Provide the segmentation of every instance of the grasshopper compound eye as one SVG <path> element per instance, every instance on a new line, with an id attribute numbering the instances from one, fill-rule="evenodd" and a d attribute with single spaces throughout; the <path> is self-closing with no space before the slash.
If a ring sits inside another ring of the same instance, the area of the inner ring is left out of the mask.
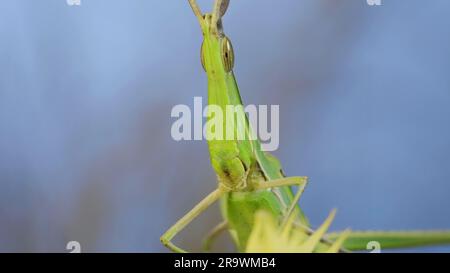
<path id="1" fill-rule="evenodd" d="M 234 67 L 234 52 L 232 44 L 228 37 L 224 36 L 221 40 L 220 44 L 221 50 L 221 57 L 224 68 L 227 73 L 232 71 Z M 205 45 L 205 41 L 203 41 L 200 54 L 201 56 L 201 63 L 204 70 L 206 71 L 205 56 L 204 57 Z"/>
<path id="2" fill-rule="evenodd" d="M 201 63 L 204 70 L 206 73 L 206 67 L 205 62 L 204 51 L 205 41 L 203 41 L 201 47 L 201 53 L 200 51 L 201 59 Z"/>
<path id="3" fill-rule="evenodd" d="M 231 42 L 228 37 L 224 36 L 222 39 L 221 43 L 221 47 L 222 61 L 226 72 L 231 72 L 234 66 L 234 53 L 233 48 Z"/>

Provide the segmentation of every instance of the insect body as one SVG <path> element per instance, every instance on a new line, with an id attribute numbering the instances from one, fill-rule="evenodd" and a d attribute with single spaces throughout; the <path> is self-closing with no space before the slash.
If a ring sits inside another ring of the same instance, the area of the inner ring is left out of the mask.
<path id="1" fill-rule="evenodd" d="M 171 242 L 175 235 L 185 227 L 196 217 L 216 201 L 221 200 L 221 209 L 225 221 L 216 227 L 208 238 L 213 239 L 221 230 L 229 230 L 239 250 L 244 251 L 251 231 L 253 227 L 256 211 L 265 210 L 281 222 L 289 218 L 293 212 L 296 216 L 296 224 L 303 229 L 310 233 L 308 222 L 297 204 L 307 182 L 307 177 L 285 177 L 282 172 L 280 162 L 273 156 L 261 150 L 261 143 L 254 137 L 248 120 L 244 112 L 238 87 L 233 73 L 234 59 L 233 47 L 230 40 L 223 32 L 221 20 L 229 4 L 229 0 L 216 0 L 212 14 L 202 14 L 195 0 L 188 0 L 200 24 L 203 35 L 203 42 L 201 48 L 201 63 L 207 75 L 208 83 L 208 106 L 214 106 L 226 114 L 222 123 L 218 125 L 224 132 L 232 127 L 232 137 L 223 139 L 207 138 L 212 166 L 218 177 L 218 188 L 207 196 L 171 227 L 161 237 L 161 242 L 170 249 L 176 252 L 186 252 Z M 376 241 L 384 248 L 406 247 L 433 244 L 450 243 L 450 231 L 420 232 L 352 232 L 343 245 L 347 250 L 365 250 L 369 242 Z M 342 233 L 332 233 L 323 238 L 321 243 L 328 244 L 338 240 Z M 295 197 L 290 187 L 295 185 L 299 186 Z M 213 118 L 214 112 L 208 108 L 208 119 Z M 231 114 L 226 110 L 232 106 L 236 111 Z M 207 247 L 211 240 L 207 240 Z"/>
<path id="2" fill-rule="evenodd" d="M 208 79 L 208 106 L 214 105 L 229 115 L 224 115 L 222 126 L 223 132 L 229 128 L 230 121 L 233 125 L 233 137 L 224 139 L 208 139 L 211 163 L 218 177 L 218 189 L 209 195 L 184 217 L 164 234 L 161 239 L 166 246 L 175 251 L 185 251 L 170 243 L 171 239 L 194 218 L 216 200 L 221 199 L 222 213 L 226 221 L 219 226 L 228 228 L 236 244 L 240 250 L 245 249 L 247 239 L 253 226 L 253 222 L 256 211 L 263 209 L 272 213 L 282 220 L 294 211 L 297 211 L 299 220 L 303 225 L 307 225 L 307 221 L 296 204 L 306 184 L 306 177 L 284 177 L 279 161 L 273 156 L 261 150 L 261 144 L 253 135 L 242 105 L 242 101 L 233 72 L 234 56 L 233 48 L 230 40 L 223 32 L 221 18 L 225 12 L 229 1 L 223 1 L 217 0 L 215 5 L 213 13 L 203 15 L 195 1 L 189 1 L 200 23 L 204 39 L 201 48 L 201 62 Z M 290 188 L 291 185 L 299 185 L 298 193 L 294 196 Z M 235 111 L 230 114 L 226 108 L 231 106 Z M 208 117 L 212 119 L 212 112 L 208 112 Z"/>

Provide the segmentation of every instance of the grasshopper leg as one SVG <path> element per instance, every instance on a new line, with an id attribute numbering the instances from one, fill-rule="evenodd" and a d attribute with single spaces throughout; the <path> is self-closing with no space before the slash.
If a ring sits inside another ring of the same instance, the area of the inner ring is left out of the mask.
<path id="1" fill-rule="evenodd" d="M 225 220 L 224 220 L 212 229 L 205 238 L 203 242 L 203 249 L 205 252 L 209 252 L 211 248 L 211 246 L 213 242 L 217 237 L 219 235 L 228 228 L 228 222 Z"/>
<path id="2" fill-rule="evenodd" d="M 160 238 L 161 243 L 174 252 L 185 253 L 186 251 L 178 247 L 171 242 L 172 239 L 193 220 L 200 214 L 216 201 L 223 195 L 225 191 L 220 188 L 218 188 L 207 196 L 201 201 L 192 209 L 180 219 L 163 234 Z"/>
<path id="3" fill-rule="evenodd" d="M 289 217 L 295 209 L 300 198 L 307 184 L 307 177 L 287 177 L 285 178 L 284 178 L 273 180 L 266 182 L 257 184 L 256 188 L 259 189 L 264 189 L 277 187 L 290 186 L 297 185 L 298 189 L 296 194 L 293 199 L 283 221 L 283 224 Z"/>

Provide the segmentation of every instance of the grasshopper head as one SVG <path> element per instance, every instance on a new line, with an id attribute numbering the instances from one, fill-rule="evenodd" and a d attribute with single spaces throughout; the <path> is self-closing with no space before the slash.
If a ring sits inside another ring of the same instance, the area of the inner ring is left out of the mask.
<path id="1" fill-rule="evenodd" d="M 209 15 L 211 15 L 211 21 L 213 26 L 216 27 L 223 16 L 224 16 L 228 8 L 230 0 L 216 0 L 214 5 L 213 12 Z M 198 19 L 200 24 L 202 28 L 203 29 L 205 22 L 205 17 L 207 16 L 204 16 L 195 0 L 189 0 L 189 3 L 194 13 Z"/>
<path id="2" fill-rule="evenodd" d="M 221 20 L 227 9 L 229 4 L 229 0 L 216 0 L 213 12 L 211 13 L 202 14 L 195 0 L 188 0 L 194 12 L 197 17 L 201 27 L 204 39 L 201 48 L 201 62 L 204 70 L 210 77 L 214 77 L 223 73 L 229 73 L 232 71 L 234 64 L 234 51 L 231 42 L 228 37 L 224 34 L 222 26 L 222 20 Z"/>

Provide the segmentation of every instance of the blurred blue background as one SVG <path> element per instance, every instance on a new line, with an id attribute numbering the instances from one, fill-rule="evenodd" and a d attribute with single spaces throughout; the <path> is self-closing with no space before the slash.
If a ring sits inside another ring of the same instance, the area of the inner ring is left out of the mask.
<path id="1" fill-rule="evenodd" d="M 83 251 L 167 251 L 159 244 L 159 236 L 192 206 L 217 186 L 211 166 L 205 141 L 175 142 L 170 135 L 172 105 L 180 104 L 192 105 L 193 96 L 206 96 L 206 79 L 199 60 L 201 36 L 198 24 L 186 1 L 129 0 L 81 0 L 81 6 L 68 6 L 65 0 L 28 1 L 24 0 L 2 0 L 0 11 L 0 251 L 37 252 L 66 252 L 67 241 L 80 241 Z M 381 7 L 369 7 L 364 0 L 310 0 L 292 1 L 247 0 L 232 1 L 224 21 L 225 31 L 233 42 L 236 56 L 235 72 L 244 101 L 249 104 L 279 104 L 281 115 L 279 157 L 288 175 L 308 175 L 311 181 L 300 203 L 313 223 L 319 225 L 333 207 L 339 210 L 332 229 L 450 229 L 450 76 L 450 0 L 384 1 Z M 200 238 L 221 219 L 216 205 L 175 238 L 177 243 L 190 250 L 200 250 Z M 224 235 L 215 250 L 233 250 Z M 449 251 L 450 247 L 417 249 L 412 251 Z M 204 10 L 210 10 L 212 1 L 204 0 L 199 2 Z"/>

